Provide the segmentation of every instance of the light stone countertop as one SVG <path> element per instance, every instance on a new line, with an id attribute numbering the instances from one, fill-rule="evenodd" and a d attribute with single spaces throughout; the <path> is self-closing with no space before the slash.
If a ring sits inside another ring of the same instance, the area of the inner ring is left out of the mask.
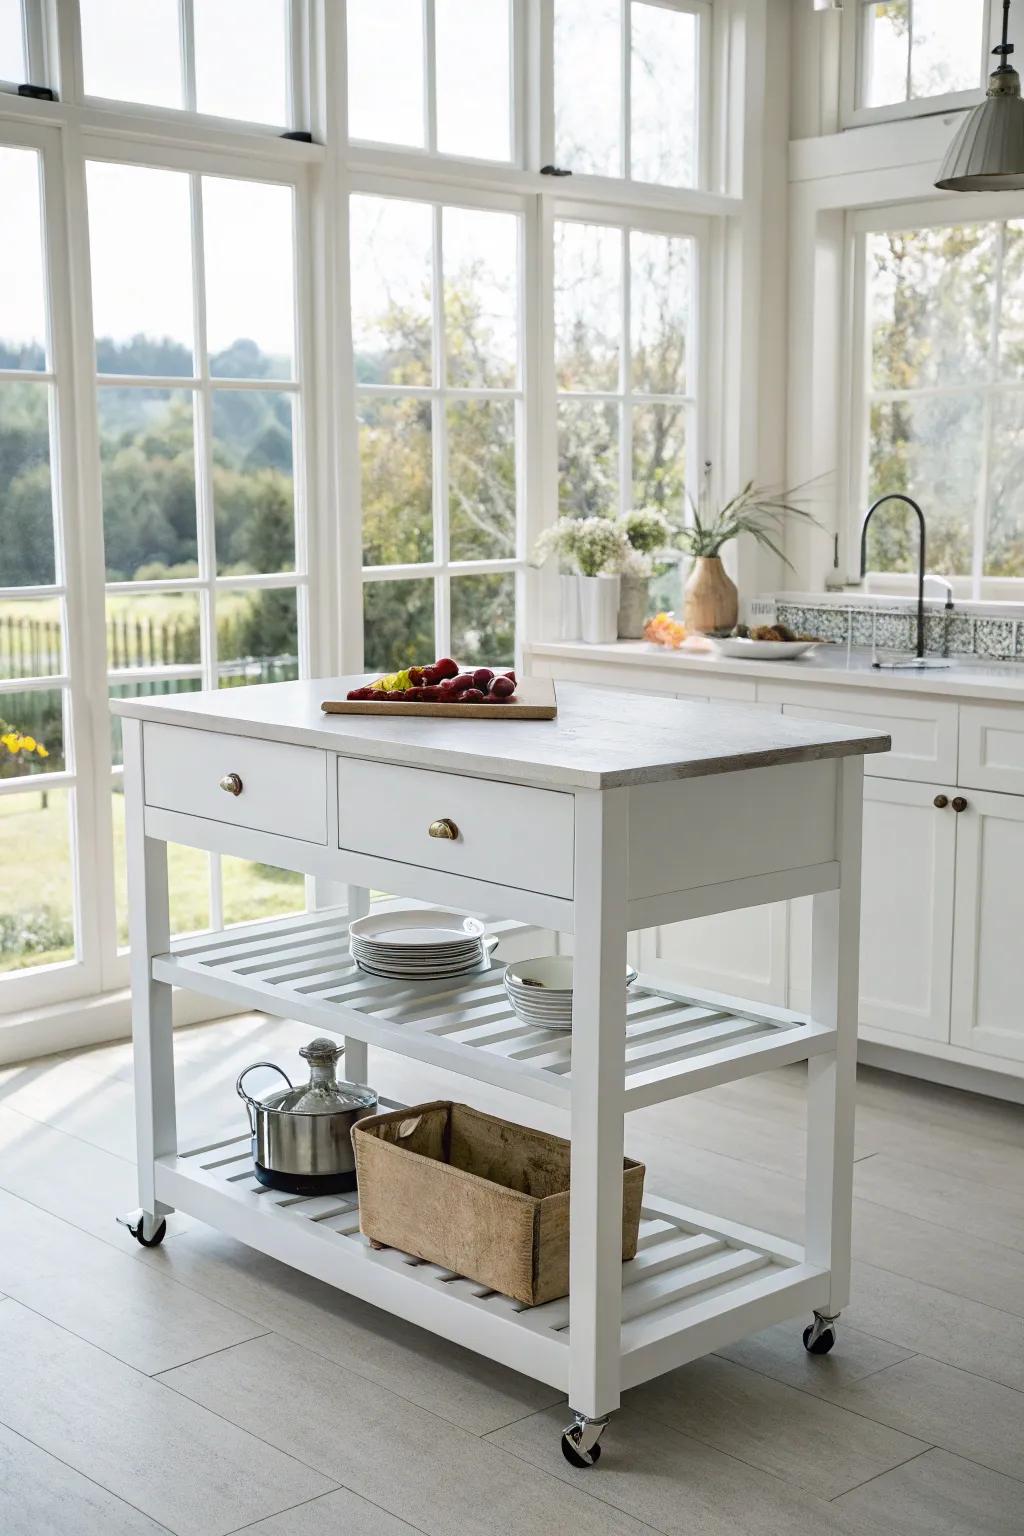
<path id="1" fill-rule="evenodd" d="M 922 670 L 874 668 L 870 649 L 823 644 L 793 661 L 778 661 L 723 657 L 707 652 L 674 651 L 642 641 L 618 641 L 605 644 L 589 644 L 582 642 L 536 642 L 526 647 L 527 655 L 652 668 L 667 672 L 736 676 L 752 681 L 764 680 L 848 686 L 979 700 L 1024 703 L 1024 663 L 965 656 L 951 658 L 947 667 L 930 666 Z M 883 659 L 892 659 L 892 653 L 879 652 Z"/>
<path id="2" fill-rule="evenodd" d="M 576 684 L 557 684 L 558 716 L 553 722 L 322 714 L 322 700 L 342 698 L 363 676 L 259 685 L 196 693 L 111 701 L 115 714 L 155 722 L 323 748 L 346 755 L 544 787 L 596 789 L 708 775 L 758 767 L 887 751 L 891 738 L 873 731 L 822 722 L 798 720 L 753 705 L 709 704 L 628 695 Z"/>

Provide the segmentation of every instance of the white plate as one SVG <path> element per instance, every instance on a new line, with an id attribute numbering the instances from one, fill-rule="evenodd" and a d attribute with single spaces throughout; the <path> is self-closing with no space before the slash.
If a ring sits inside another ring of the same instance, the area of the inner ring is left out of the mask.
<path id="1" fill-rule="evenodd" d="M 486 932 L 485 925 L 477 919 L 454 911 L 430 910 L 411 910 L 384 914 L 370 914 L 351 922 L 349 934 L 381 946 L 416 947 L 433 947 L 483 938 Z"/>
<path id="2" fill-rule="evenodd" d="M 379 967 L 367 962 L 357 962 L 358 967 L 365 973 L 379 978 L 403 981 L 446 979 L 477 972 L 482 968 L 482 962 L 477 959 L 456 967 L 446 968 L 437 967 L 414 972 L 399 971 L 391 968 Z"/>
<path id="3" fill-rule="evenodd" d="M 716 653 L 727 657 L 738 658 L 787 660 L 799 657 L 822 642 L 816 640 L 780 641 L 763 641 L 733 637 L 708 637 L 709 643 Z"/>
<path id="4" fill-rule="evenodd" d="M 351 953 L 374 958 L 416 963 L 459 958 L 479 952 L 481 947 L 480 939 L 464 945 L 428 947 L 420 949 L 386 945 L 379 946 L 355 940 L 350 945 Z"/>

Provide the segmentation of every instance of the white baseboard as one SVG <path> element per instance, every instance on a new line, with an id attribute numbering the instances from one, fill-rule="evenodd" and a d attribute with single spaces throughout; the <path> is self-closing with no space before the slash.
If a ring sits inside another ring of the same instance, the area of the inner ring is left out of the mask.
<path id="1" fill-rule="evenodd" d="M 1024 1105 L 1024 1078 L 893 1046 L 862 1040 L 858 1041 L 858 1062 L 867 1065 L 966 1091 Z"/>

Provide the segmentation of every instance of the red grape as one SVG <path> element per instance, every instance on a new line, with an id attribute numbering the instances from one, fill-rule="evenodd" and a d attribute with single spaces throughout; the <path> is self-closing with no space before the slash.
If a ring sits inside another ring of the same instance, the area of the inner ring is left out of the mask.
<path id="1" fill-rule="evenodd" d="M 365 697 L 366 691 L 364 688 L 358 687 L 351 690 L 347 693 L 347 699 L 351 701 L 361 699 Z"/>
<path id="2" fill-rule="evenodd" d="M 461 674 L 452 679 L 452 689 L 460 693 L 475 686 L 474 674 Z"/>
<path id="3" fill-rule="evenodd" d="M 401 690 L 394 690 L 380 693 L 382 698 L 394 702 L 403 702 L 406 698 L 406 692 Z"/>
<path id="4" fill-rule="evenodd" d="M 511 680 L 514 685 L 517 681 L 516 674 L 512 669 L 503 674 L 503 676 Z"/>
<path id="5" fill-rule="evenodd" d="M 446 691 L 440 685 L 425 685 L 420 691 L 421 697 L 426 701 L 434 701 L 443 699 Z"/>
<path id="6" fill-rule="evenodd" d="M 515 684 L 509 677 L 498 677 L 493 679 L 490 686 L 490 694 L 500 699 L 507 698 L 511 696 L 515 691 Z"/>
<path id="7" fill-rule="evenodd" d="M 424 682 L 426 669 L 418 666 L 413 666 L 409 668 L 409 679 L 412 687 L 420 687 Z"/>
<path id="8" fill-rule="evenodd" d="M 494 672 L 490 668 L 483 667 L 477 669 L 473 675 L 475 686 L 485 692 L 487 688 L 494 676 Z"/>
<path id="9" fill-rule="evenodd" d="M 436 667 L 431 666 L 426 668 L 422 669 L 422 673 L 421 684 L 427 686 L 433 686 L 439 683 L 441 679 Z"/>
<path id="10" fill-rule="evenodd" d="M 423 702 L 425 695 L 423 687 L 415 686 L 405 691 L 404 697 L 407 701 L 416 702 Z"/>
<path id="11" fill-rule="evenodd" d="M 456 662 L 450 657 L 437 658 L 432 669 L 436 671 L 441 679 L 448 678 L 453 678 L 457 676 L 459 672 L 459 668 Z"/>
<path id="12" fill-rule="evenodd" d="M 485 696 L 480 689 L 474 687 L 470 687 L 463 690 L 460 695 L 461 701 L 467 703 L 478 703 L 483 701 Z"/>

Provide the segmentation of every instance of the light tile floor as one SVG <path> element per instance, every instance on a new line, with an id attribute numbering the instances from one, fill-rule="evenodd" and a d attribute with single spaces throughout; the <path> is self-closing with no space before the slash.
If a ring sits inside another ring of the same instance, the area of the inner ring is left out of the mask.
<path id="1" fill-rule="evenodd" d="M 552 1390 L 463 1351 L 175 1215 L 162 1248 L 142 1251 L 112 1219 L 135 1205 L 130 1046 L 117 1044 L 0 1070 L 0 1531 L 5 1536 L 228 1536 L 410 1536 L 684 1536 L 1024 1536 L 1024 1110 L 865 1069 L 858 1088 L 854 1295 L 832 1356 L 808 1358 L 799 1342 L 803 1319 L 768 1330 L 627 1394 L 605 1437 L 600 1467 L 574 1473 L 558 1450 L 566 1406 Z M 792 1068 L 630 1117 L 626 1150 L 647 1160 L 649 1187 L 754 1225 L 800 1236 L 805 1112 L 802 1070 Z M 181 1140 L 211 1139 L 240 1125 L 233 1081 L 243 1064 L 267 1056 L 294 1063 L 306 1027 L 252 1016 L 180 1031 L 176 1039 Z M 381 1092 L 409 1100 L 466 1094 L 469 1085 L 443 1073 L 373 1052 L 370 1077 Z M 474 1103 L 564 1132 L 562 1115 L 473 1084 Z"/>

